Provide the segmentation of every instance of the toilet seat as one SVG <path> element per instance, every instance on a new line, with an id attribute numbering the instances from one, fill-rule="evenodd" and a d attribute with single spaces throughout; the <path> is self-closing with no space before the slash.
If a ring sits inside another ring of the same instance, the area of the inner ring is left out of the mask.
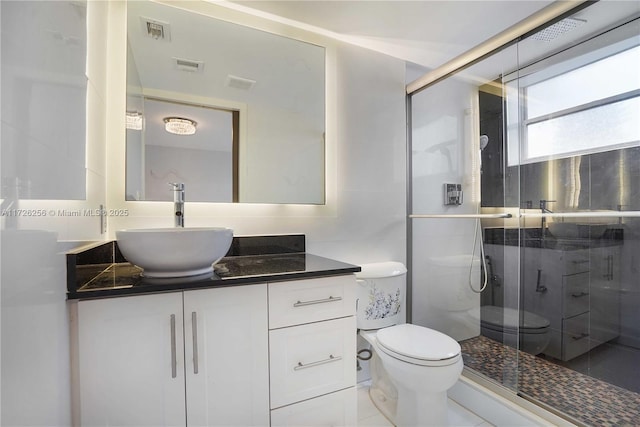
<path id="1" fill-rule="evenodd" d="M 546 333 L 550 325 L 548 320 L 534 313 L 526 311 L 520 312 L 514 309 L 495 306 L 481 306 L 481 326 L 499 332 L 529 334 L 541 334 Z"/>
<path id="2" fill-rule="evenodd" d="M 375 336 L 380 349 L 389 356 L 413 364 L 425 366 L 443 366 L 456 363 L 461 356 L 461 348 L 457 341 L 446 335 L 431 329 L 411 324 L 400 324 L 379 330 Z"/>

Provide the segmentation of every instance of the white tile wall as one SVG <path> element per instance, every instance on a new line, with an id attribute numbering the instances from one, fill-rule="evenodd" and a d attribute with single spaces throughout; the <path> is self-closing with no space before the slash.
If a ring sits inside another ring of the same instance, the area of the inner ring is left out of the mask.
<path id="1" fill-rule="evenodd" d="M 391 259 L 405 261 L 405 163 L 404 62 L 365 50 L 344 45 L 330 47 L 328 86 L 328 188 L 328 204 L 324 206 L 201 204 L 187 204 L 187 224 L 191 226 L 220 225 L 232 227 L 238 235 L 296 233 L 306 233 L 309 252 L 355 263 L 373 262 Z M 2 425 L 70 425 L 69 398 L 68 335 L 65 300 L 65 258 L 57 252 L 55 240 L 101 240 L 98 217 L 70 217 L 56 214 L 38 218 L 21 218 L 9 223 L 3 220 L 3 227 L 40 230 L 33 235 L 28 231 L 2 231 Z M 89 50 L 102 53 L 88 59 L 88 117 L 86 159 L 81 159 L 87 178 L 87 200 L 20 200 L 17 207 L 52 211 L 96 208 L 105 202 L 107 193 L 124 192 L 124 179 L 111 174 L 114 165 L 109 163 L 106 151 L 123 131 L 109 127 L 121 119 L 125 79 L 118 74 L 119 65 L 108 66 L 105 51 L 110 55 L 123 45 L 119 39 L 108 45 L 102 36 L 107 16 L 123 6 L 115 2 L 89 2 L 88 20 L 97 31 L 89 34 L 90 43 L 96 43 L 97 47 Z M 120 228 L 137 227 L 173 226 L 171 204 L 141 204 L 135 215 L 109 218 L 111 233 Z M 3 133 L 3 150 L 16 148 Z M 124 30 L 115 19 L 110 28 Z M 41 268 L 30 268 L 35 259 Z M 47 176 L 48 181 L 55 182 L 56 176 Z M 3 123 L 3 132 L 11 129 Z"/>
<path id="2" fill-rule="evenodd" d="M 26 200 L 23 196 L 13 202 L 12 208 L 44 211 L 46 215 L 36 216 L 3 217 L 0 250 L 2 368 L 1 379 L 1 425 L 48 425 L 65 426 L 71 424 L 70 401 L 69 334 L 66 300 L 66 260 L 56 241 L 101 239 L 99 218 L 90 216 L 68 216 L 61 213 L 93 208 L 105 203 L 106 174 L 105 151 L 106 78 L 104 53 L 106 44 L 103 30 L 87 38 L 93 44 L 85 76 L 85 55 L 79 39 L 84 38 L 85 6 L 80 2 L 2 2 L 2 29 L 16 42 L 15 51 L 6 50 L 3 36 L 2 129 L 2 178 L 20 176 L 21 183 L 31 182 L 33 200 Z M 106 28 L 108 2 L 87 2 L 86 20 L 92 28 Z M 29 116 L 22 115 L 13 106 L 28 104 Z M 81 120 L 85 115 L 84 94 L 79 95 L 87 87 L 87 123 Z M 21 85 L 10 79 L 18 75 L 18 81 L 32 81 L 32 85 Z M 82 98 L 75 103 L 67 92 Z M 29 189 L 21 185 L 21 193 Z M 73 145 L 73 141 L 80 141 L 80 146 Z"/>

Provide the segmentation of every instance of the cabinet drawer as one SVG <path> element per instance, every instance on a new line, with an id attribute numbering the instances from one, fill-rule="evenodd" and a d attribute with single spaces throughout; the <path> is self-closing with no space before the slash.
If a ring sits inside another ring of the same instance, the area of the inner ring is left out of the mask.
<path id="1" fill-rule="evenodd" d="M 357 392 L 355 386 L 347 389 L 332 393 L 308 400 L 287 406 L 271 411 L 271 427 L 277 427 L 284 426 L 291 427 L 306 426 L 310 427 L 323 426 L 353 426 L 357 425 Z"/>
<path id="2" fill-rule="evenodd" d="M 569 318 L 588 311 L 589 309 L 590 296 L 589 289 L 589 273 L 581 273 L 563 277 L 563 318 Z"/>
<path id="3" fill-rule="evenodd" d="M 269 283 L 269 325 L 271 329 L 355 315 L 355 301 L 356 283 L 354 275 L 345 275 L 332 277 L 275 283 Z"/>
<path id="4" fill-rule="evenodd" d="M 577 316 L 563 320 L 563 343 L 562 360 L 570 360 L 590 350 L 589 340 L 590 342 L 589 329 L 589 312 Z"/>
<path id="5" fill-rule="evenodd" d="M 355 357 L 356 343 L 356 321 L 354 316 L 344 318 L 270 331 L 270 373 L 271 409 L 276 408 L 355 385 L 356 375 Z"/>
<path id="6" fill-rule="evenodd" d="M 574 251 L 563 251 L 561 256 L 563 261 L 563 274 L 569 275 L 586 272 L 590 272 L 590 260 L 589 251 L 581 250 L 576 250 Z"/>

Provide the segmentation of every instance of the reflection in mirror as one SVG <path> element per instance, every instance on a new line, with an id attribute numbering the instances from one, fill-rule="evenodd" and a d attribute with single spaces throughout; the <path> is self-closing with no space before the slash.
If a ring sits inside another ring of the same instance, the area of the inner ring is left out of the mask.
<path id="1" fill-rule="evenodd" d="M 11 203 L 20 199 L 83 200 L 86 195 L 86 109 L 87 87 L 86 67 L 87 59 L 87 3 L 82 1 L 31 2 L 1 1 L 2 48 L 1 72 L 2 80 L 2 136 L 1 162 L 2 178 L 1 194 L 4 209 Z"/>
<path id="2" fill-rule="evenodd" d="M 128 2 L 127 111 L 126 200 L 172 200 L 166 182 L 185 182 L 187 191 L 187 201 L 324 204 L 324 141 L 325 123 L 324 48 L 150 1 Z M 195 134 L 177 136 L 166 133 L 164 119 L 170 117 L 189 118 L 197 123 Z"/>
<path id="3" fill-rule="evenodd" d="M 129 121 L 127 132 L 127 169 L 126 174 L 127 200 L 168 201 L 173 200 L 173 193 L 168 186 L 168 182 L 179 182 L 185 184 L 188 194 L 188 200 L 194 202 L 234 202 L 238 200 L 237 179 L 238 140 L 237 142 L 238 111 L 219 109 L 209 107 L 176 103 L 143 96 L 142 104 L 145 120 L 140 112 L 128 112 Z M 194 125 L 193 134 L 178 134 L 167 131 L 165 122 L 170 118 L 179 118 L 192 121 Z"/>

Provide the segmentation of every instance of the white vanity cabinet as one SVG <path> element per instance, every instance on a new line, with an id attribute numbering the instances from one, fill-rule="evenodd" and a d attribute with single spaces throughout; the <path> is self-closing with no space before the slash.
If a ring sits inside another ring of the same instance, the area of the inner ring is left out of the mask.
<path id="1" fill-rule="evenodd" d="M 621 302 L 620 298 L 621 282 L 621 269 L 620 262 L 622 250 L 621 246 L 611 246 L 592 249 L 591 254 L 591 313 L 590 317 L 591 327 L 591 338 L 592 346 L 596 346 L 620 336 L 620 312 Z"/>
<path id="2" fill-rule="evenodd" d="M 286 426 L 357 425 L 356 360 L 355 275 L 347 274 L 320 278 L 171 292 L 80 301 L 72 304 L 74 387 L 74 424 L 80 426 Z"/>
<path id="3" fill-rule="evenodd" d="M 531 248 L 525 248 L 525 262 L 523 266 L 524 288 L 523 302 L 525 310 L 535 313 L 548 319 L 551 327 L 549 344 L 544 351 L 546 355 L 566 361 L 570 360 L 619 335 L 620 301 L 619 297 L 620 277 L 620 246 L 609 246 L 575 250 L 562 250 Z"/>
<path id="4" fill-rule="evenodd" d="M 183 426 L 187 425 L 262 426 L 269 425 L 267 301 L 267 286 L 263 284 L 83 301 L 77 302 L 77 318 L 73 325 L 77 328 L 77 384 L 75 422 L 82 426 Z"/>
<path id="5" fill-rule="evenodd" d="M 271 426 L 290 426 L 357 425 L 356 378 L 356 334 L 355 301 L 356 283 L 354 274 L 331 277 L 269 284 L 269 318 Z"/>

